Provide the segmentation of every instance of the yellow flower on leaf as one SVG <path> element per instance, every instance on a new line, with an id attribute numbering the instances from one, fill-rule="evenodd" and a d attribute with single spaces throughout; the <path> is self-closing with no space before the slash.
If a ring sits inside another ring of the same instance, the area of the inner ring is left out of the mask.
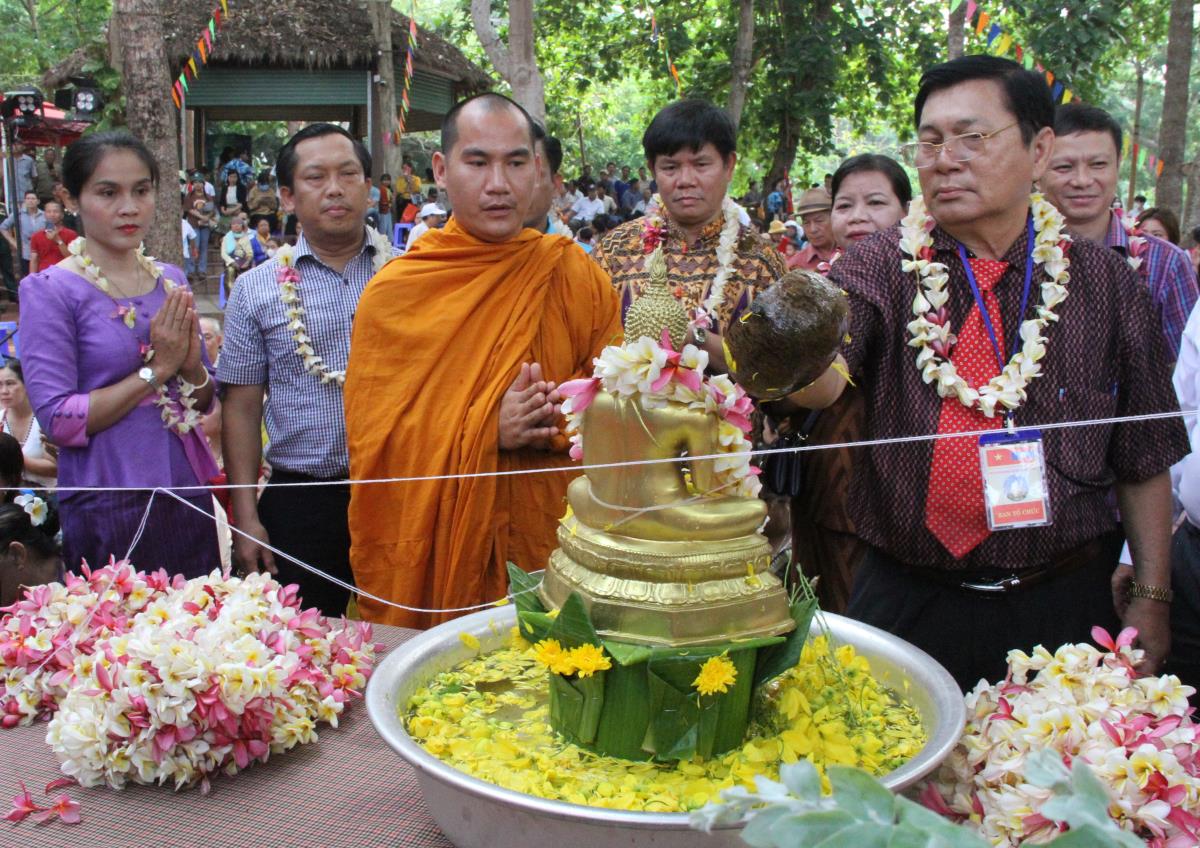
<path id="1" fill-rule="evenodd" d="M 574 672 L 574 666 L 571 661 L 570 652 L 564 651 L 557 639 L 544 639 L 534 645 L 535 658 L 538 662 L 545 666 L 552 672 L 557 674 L 568 675 Z"/>
<path id="2" fill-rule="evenodd" d="M 570 659 L 579 677 L 588 677 L 597 671 L 611 669 L 611 662 L 601 647 L 591 644 L 584 644 L 570 651 Z"/>
<path id="3" fill-rule="evenodd" d="M 708 659 L 701 667 L 698 675 L 691 685 L 702 695 L 710 695 L 718 692 L 724 694 L 736 682 L 737 670 L 725 654 Z"/>

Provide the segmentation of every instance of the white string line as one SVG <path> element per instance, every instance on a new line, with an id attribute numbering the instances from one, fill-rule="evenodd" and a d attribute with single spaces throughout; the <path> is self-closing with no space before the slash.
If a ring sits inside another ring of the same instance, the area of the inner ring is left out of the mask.
<path id="1" fill-rule="evenodd" d="M 54 650 L 49 651 L 40 663 L 28 674 L 29 678 L 37 674 L 54 658 L 64 650 L 73 650 L 78 643 L 81 632 L 85 632 L 95 614 L 102 604 L 103 597 L 111 587 L 119 570 L 114 566 L 108 577 L 108 581 L 96 594 L 98 602 L 89 609 L 86 616 L 80 624 L 75 626 L 67 643 Z M 128 562 L 134 549 L 140 541 L 146 529 L 152 505 L 157 492 L 152 492 L 142 517 L 125 556 L 122 562 Z"/>
<path id="2" fill-rule="evenodd" d="M 428 482 L 531 475 L 551 473 L 574 473 L 596 469 L 632 467 L 726 459 L 741 456 L 767 456 L 780 454 L 893 445 L 956 438 L 975 437 L 1002 432 L 994 428 L 982 430 L 923 434 L 827 444 L 811 444 L 746 451 L 601 463 L 424 476 L 336 480 L 319 480 L 269 483 L 274 486 L 294 488 L 351 485 L 372 485 L 411 482 Z M 1091 426 L 1143 422 L 1194 416 L 1200 412 L 1197 408 L 1177 411 L 1039 424 L 1022 424 L 1018 429 L 1054 430 Z M 62 492 L 150 492 L 154 491 L 197 492 L 259 488 L 261 484 L 257 482 L 244 484 L 201 484 L 171 487 L 137 486 L 110 487 L 86 486 L 40 487 L 43 491 Z"/>
<path id="3" fill-rule="evenodd" d="M 249 535 L 232 524 L 227 524 L 229 530 L 253 541 L 262 547 L 304 569 L 352 593 L 390 607 L 416 613 L 428 613 L 432 614 L 470 612 L 496 607 L 506 600 L 510 601 L 520 595 L 536 591 L 541 584 L 519 592 L 509 593 L 495 601 L 465 607 L 442 609 L 431 609 L 411 607 L 388 600 L 361 589 L 321 570 L 269 544 Z M 168 489 L 160 488 L 155 490 L 178 500 L 186 506 L 216 521 L 215 516 Z"/>

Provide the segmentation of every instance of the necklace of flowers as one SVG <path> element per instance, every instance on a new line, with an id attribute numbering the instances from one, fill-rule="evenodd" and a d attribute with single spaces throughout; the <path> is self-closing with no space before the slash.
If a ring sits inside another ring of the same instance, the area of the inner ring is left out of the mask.
<path id="1" fill-rule="evenodd" d="M 736 260 L 736 247 L 740 230 L 740 216 L 743 208 L 726 195 L 722 201 L 723 223 L 716 249 L 718 268 L 709 289 L 708 295 L 700 307 L 696 310 L 691 325 L 709 329 L 717 319 L 724 302 L 726 286 Z M 652 199 L 644 218 L 643 235 L 643 249 L 648 256 L 666 239 L 667 230 L 665 221 L 659 210 L 663 208 L 660 196 L 656 194 Z"/>
<path id="2" fill-rule="evenodd" d="M 339 387 L 345 384 L 345 370 L 332 370 L 315 351 L 303 317 L 305 313 L 300 294 L 301 277 L 295 263 L 295 248 L 291 245 L 283 245 L 276 251 L 274 259 L 278 261 L 277 281 L 280 289 L 280 296 L 296 348 L 295 353 L 302 360 L 305 370 L 324 384 L 332 383 Z M 377 273 L 393 257 L 391 244 L 385 236 L 367 227 L 368 236 L 375 248 L 372 260 L 373 273 Z"/>
<path id="3" fill-rule="evenodd" d="M 1025 386 L 1041 373 L 1040 362 L 1046 351 L 1045 328 L 1059 317 L 1053 310 L 1067 297 L 1069 236 L 1063 232 L 1064 221 L 1060 212 L 1039 193 L 1030 196 L 1034 228 L 1033 261 L 1042 265 L 1048 279 L 1041 283 L 1041 302 L 1036 311 L 1036 317 L 1023 321 L 1019 330 L 1021 346 L 997 377 L 977 389 L 971 387 L 948 358 L 957 338 L 951 332 L 946 308 L 948 272 L 946 264 L 934 262 L 932 231 L 937 224 L 927 211 L 922 197 L 914 198 L 900 228 L 900 245 L 903 271 L 917 273 L 920 286 L 911 306 L 915 319 L 907 325 L 912 338 L 908 345 L 917 348 L 916 364 L 927 384 L 933 383 L 940 397 L 956 396 L 965 407 L 977 409 L 988 418 L 994 417 L 997 407 L 1015 411 L 1026 398 Z"/>
<path id="4" fill-rule="evenodd" d="M 158 386 L 155 402 L 165 426 L 183 437 L 200 425 L 201 414 L 195 409 L 196 402 L 195 393 L 197 387 L 177 375 L 172 379 L 176 380 L 178 397 L 172 397 L 169 390 L 169 380 Z M 110 282 L 105 278 L 100 268 L 86 252 L 86 238 L 78 237 L 69 244 L 68 249 L 78 260 L 89 283 L 112 299 L 116 305 L 116 315 L 130 331 L 134 332 L 136 324 L 136 308 L 116 303 Z M 137 263 L 157 282 L 161 278 L 168 294 L 177 285 L 163 276 L 161 269 L 152 257 L 147 256 L 142 245 L 136 251 Z M 140 350 L 144 364 L 149 365 L 155 353 L 153 347 L 145 343 L 140 343 Z"/>
<path id="5" fill-rule="evenodd" d="M 1128 240 L 1127 262 L 1133 270 L 1138 271 L 1143 264 L 1144 256 L 1148 250 L 1148 243 L 1143 232 L 1137 224 L 1136 218 L 1128 215 L 1122 209 L 1118 208 L 1113 211 L 1125 232 Z M 1147 269 L 1142 269 L 1141 273 L 1145 274 Z"/>

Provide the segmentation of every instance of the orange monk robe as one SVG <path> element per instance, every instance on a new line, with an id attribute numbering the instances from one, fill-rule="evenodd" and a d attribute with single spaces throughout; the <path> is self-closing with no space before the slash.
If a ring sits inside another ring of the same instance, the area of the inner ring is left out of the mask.
<path id="1" fill-rule="evenodd" d="M 404 256 L 389 263 L 368 284 L 355 317 L 344 395 L 351 479 L 417 477 L 570 466 L 565 439 L 558 439 L 558 451 L 499 451 L 499 406 L 524 362 L 542 364 L 544 379 L 560 383 L 592 372 L 592 361 L 606 345 L 620 342 L 620 306 L 606 274 L 567 238 L 524 229 L 513 241 L 494 245 L 471 237 L 452 220 L 443 229 L 430 231 Z M 451 609 L 502 599 L 507 587 L 506 560 L 532 571 L 545 567 L 555 545 L 556 524 L 565 511 L 565 488 L 578 471 L 353 486 L 349 517 L 352 566 L 357 586 L 384 599 L 423 609 Z M 413 627 L 429 627 L 456 615 L 409 613 L 360 596 L 359 609 L 367 620 Z"/>

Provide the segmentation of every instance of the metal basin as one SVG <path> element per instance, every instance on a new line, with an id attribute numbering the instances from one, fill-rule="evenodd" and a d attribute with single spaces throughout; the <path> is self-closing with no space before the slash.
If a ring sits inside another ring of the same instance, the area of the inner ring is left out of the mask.
<path id="1" fill-rule="evenodd" d="M 515 621 L 515 607 L 508 605 L 451 621 L 419 635 L 385 657 L 373 673 L 366 692 L 367 710 L 378 733 L 415 770 L 430 812 L 448 838 L 460 848 L 611 848 L 617 846 L 668 848 L 710 848 L 742 846 L 737 825 L 706 835 L 689 828 L 687 813 L 661 814 L 609 810 L 547 800 L 505 789 L 462 773 L 423 750 L 406 732 L 399 712 L 414 692 L 436 674 L 456 666 L 476 654 L 459 639 L 462 632 L 476 636 L 485 651 L 503 646 Z M 917 757 L 880 779 L 893 791 L 903 790 L 931 772 L 950 753 L 960 736 L 966 719 L 963 695 L 950 674 L 925 652 L 879 629 L 837 615 L 823 614 L 823 620 L 836 641 L 851 645 L 869 661 L 877 680 L 903 694 L 919 712 L 930 739 Z M 813 633 L 819 633 L 819 623 L 814 620 Z"/>

